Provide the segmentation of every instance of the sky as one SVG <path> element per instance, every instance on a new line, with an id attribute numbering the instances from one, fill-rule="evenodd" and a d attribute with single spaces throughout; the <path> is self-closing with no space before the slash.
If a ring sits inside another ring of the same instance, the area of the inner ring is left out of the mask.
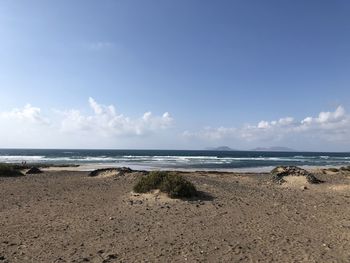
<path id="1" fill-rule="evenodd" d="M 259 147 L 282 146 L 309 151 L 350 151 L 350 2 L 346 0 L 323 1 L 283 0 L 236 0 L 232 1 L 182 0 L 173 1 L 95 0 L 56 1 L 36 0 L 29 1 L 1 0 L 0 8 L 0 148 L 83 148 L 136 149 L 199 149 L 224 145 L 243 150 Z"/>

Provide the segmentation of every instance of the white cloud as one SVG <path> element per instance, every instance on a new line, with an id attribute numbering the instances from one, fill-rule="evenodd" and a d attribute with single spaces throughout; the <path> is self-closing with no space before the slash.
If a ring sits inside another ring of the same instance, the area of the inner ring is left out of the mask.
<path id="1" fill-rule="evenodd" d="M 89 114 L 82 110 L 70 109 L 61 111 L 55 110 L 47 111 L 48 115 L 44 116 L 40 108 L 28 104 L 22 108 L 18 108 L 7 111 L 0 112 L 0 147 L 30 147 L 83 148 L 138 147 L 156 147 L 160 145 L 162 140 L 165 143 L 166 130 L 172 126 L 173 120 L 169 113 L 166 112 L 161 115 L 155 115 L 148 111 L 136 118 L 129 117 L 119 113 L 117 111 L 113 105 L 107 106 L 98 103 L 92 98 L 88 98 Z M 146 140 L 143 136 L 148 136 Z M 50 119 L 46 117 L 50 115 Z"/>
<path id="2" fill-rule="evenodd" d="M 64 132 L 92 132 L 96 135 L 111 136 L 128 136 L 143 135 L 165 129 L 170 127 L 173 121 L 173 120 L 168 111 L 161 116 L 155 116 L 150 112 L 144 113 L 141 117 L 133 119 L 134 118 L 127 117 L 122 114 L 117 113 L 115 108 L 113 105 L 107 106 L 99 104 L 92 98 L 89 98 L 89 104 L 94 114 L 86 115 L 82 114 L 79 110 L 74 110 L 64 111 L 64 117 L 61 124 L 61 130 Z"/>
<path id="3" fill-rule="evenodd" d="M 259 122 L 257 127 L 260 129 L 266 129 L 270 127 L 270 126 L 269 122 L 265 121 L 261 121 Z"/>
<path id="4" fill-rule="evenodd" d="M 287 117 L 283 118 L 278 119 L 280 120 L 270 121 L 272 122 L 264 121 L 260 121 L 257 126 L 257 128 L 262 129 L 269 129 L 275 127 L 286 127 L 294 124 L 294 118 L 290 117 Z M 250 128 L 255 128 L 255 126 L 250 126 Z"/>
<path id="5" fill-rule="evenodd" d="M 182 148 L 197 147 L 205 147 L 209 144 L 219 143 L 234 145 L 245 148 L 249 145 L 279 145 L 292 146 L 297 145 L 301 148 L 310 146 L 316 149 L 326 148 L 335 145 L 333 149 L 343 149 L 347 150 L 350 145 L 350 116 L 341 105 L 333 111 L 321 112 L 313 116 L 307 116 L 298 120 L 292 117 L 286 117 L 270 121 L 265 119 L 254 124 L 250 124 L 239 127 L 206 127 L 197 131 L 185 131 L 182 136 L 190 140 L 184 140 L 175 137 L 174 130 L 163 132 L 173 126 L 173 117 L 167 112 L 156 116 L 149 111 L 142 113 L 137 117 L 127 116 L 119 112 L 115 106 L 101 104 L 89 97 L 88 101 L 89 111 L 78 109 L 67 109 L 63 111 L 44 114 L 39 107 L 28 104 L 21 108 L 17 108 L 0 113 L 0 147 L 40 147 L 89 147 L 127 147 L 158 147 L 162 145 L 172 145 L 177 148 L 183 142 Z M 150 136 L 146 141 L 143 136 Z"/>
<path id="6" fill-rule="evenodd" d="M 290 138 L 294 136 L 298 136 L 298 138 L 307 137 L 317 138 L 329 141 L 342 141 L 350 144 L 350 117 L 342 106 L 338 106 L 334 112 L 320 112 L 317 117 L 307 117 L 300 121 L 297 121 L 291 117 L 280 118 L 279 120 L 267 121 L 263 120 L 254 125 L 248 125 L 238 128 L 233 127 L 229 128 L 225 127 L 213 128 L 208 127 L 196 132 L 186 131 L 182 134 L 186 137 L 197 138 L 204 140 L 214 140 L 233 139 L 249 141 L 276 141 Z"/>
<path id="7" fill-rule="evenodd" d="M 287 117 L 279 119 L 278 124 L 285 126 L 293 124 L 294 120 L 294 118 L 290 117 Z"/>
<path id="8" fill-rule="evenodd" d="M 22 109 L 16 108 L 8 112 L 4 112 L 0 113 L 0 117 L 11 120 L 15 120 L 20 121 L 29 122 L 37 124 L 49 124 L 49 120 L 47 118 L 43 117 L 41 113 L 41 109 L 37 107 L 34 107 L 30 104 L 26 104 Z"/>
<path id="9" fill-rule="evenodd" d="M 97 114 L 101 114 L 103 113 L 103 109 L 102 109 L 101 105 L 98 104 L 93 98 L 89 97 L 89 104 L 91 108 L 92 108 L 96 115 Z M 110 107 L 113 107 L 113 111 L 114 111 L 114 107 L 112 106 Z"/>
<path id="10" fill-rule="evenodd" d="M 318 116 L 319 117 L 314 118 L 310 117 L 306 117 L 301 123 L 310 125 L 311 124 L 322 124 L 333 123 L 338 122 L 342 120 L 346 117 L 346 113 L 344 108 L 342 106 L 338 106 L 336 110 L 333 112 L 320 112 Z"/>

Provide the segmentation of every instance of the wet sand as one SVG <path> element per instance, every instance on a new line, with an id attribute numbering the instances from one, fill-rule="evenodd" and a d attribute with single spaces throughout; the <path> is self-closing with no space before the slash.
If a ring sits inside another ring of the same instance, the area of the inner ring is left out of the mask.
<path id="1" fill-rule="evenodd" d="M 202 193 L 202 197 L 191 200 L 174 200 L 158 194 L 136 195 L 130 192 L 139 175 L 134 174 L 112 178 L 96 178 L 88 177 L 85 171 L 56 171 L 50 170 L 42 174 L 13 178 L 0 178 L 1 191 L 0 206 L 0 262 L 178 262 L 350 262 L 350 174 L 345 173 L 319 174 L 318 178 L 324 180 L 323 184 L 311 185 L 299 178 L 292 178 L 282 185 L 272 184 L 270 174 L 254 173 L 247 174 L 206 172 L 183 173 Z"/>

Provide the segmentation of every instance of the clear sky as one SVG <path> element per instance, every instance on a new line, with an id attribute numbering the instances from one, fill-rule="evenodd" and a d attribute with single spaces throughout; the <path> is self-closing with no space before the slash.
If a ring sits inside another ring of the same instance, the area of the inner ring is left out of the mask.
<path id="1" fill-rule="evenodd" d="M 69 148 L 148 148 L 171 149 L 201 149 L 212 146 L 226 145 L 238 149 L 248 149 L 260 146 L 285 146 L 300 150 L 350 151 L 350 84 L 350 1 L 296 0 L 257 1 L 241 0 L 227 1 L 183 0 L 171 1 L 63 0 L 57 1 L 35 0 L 31 1 L 1 0 L 0 8 L 0 147 Z"/>

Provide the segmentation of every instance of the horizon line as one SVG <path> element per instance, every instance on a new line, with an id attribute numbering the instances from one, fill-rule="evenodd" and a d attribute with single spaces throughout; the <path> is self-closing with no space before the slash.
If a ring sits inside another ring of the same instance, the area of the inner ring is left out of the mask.
<path id="1" fill-rule="evenodd" d="M 221 150 L 199 149 L 160 149 L 152 148 L 154 149 L 146 148 L 142 149 L 138 148 L 130 148 L 126 149 L 120 148 L 26 148 L 28 147 L 21 148 L 23 147 L 4 148 L 0 147 L 0 150 L 76 150 L 74 151 L 80 150 L 101 151 L 196 151 L 217 152 L 271 152 L 292 153 L 298 153 L 302 152 L 311 153 L 350 153 L 350 151 L 311 151 L 305 150 L 283 151 L 270 151 L 250 150 L 240 150 L 236 149 L 228 150 Z"/>

